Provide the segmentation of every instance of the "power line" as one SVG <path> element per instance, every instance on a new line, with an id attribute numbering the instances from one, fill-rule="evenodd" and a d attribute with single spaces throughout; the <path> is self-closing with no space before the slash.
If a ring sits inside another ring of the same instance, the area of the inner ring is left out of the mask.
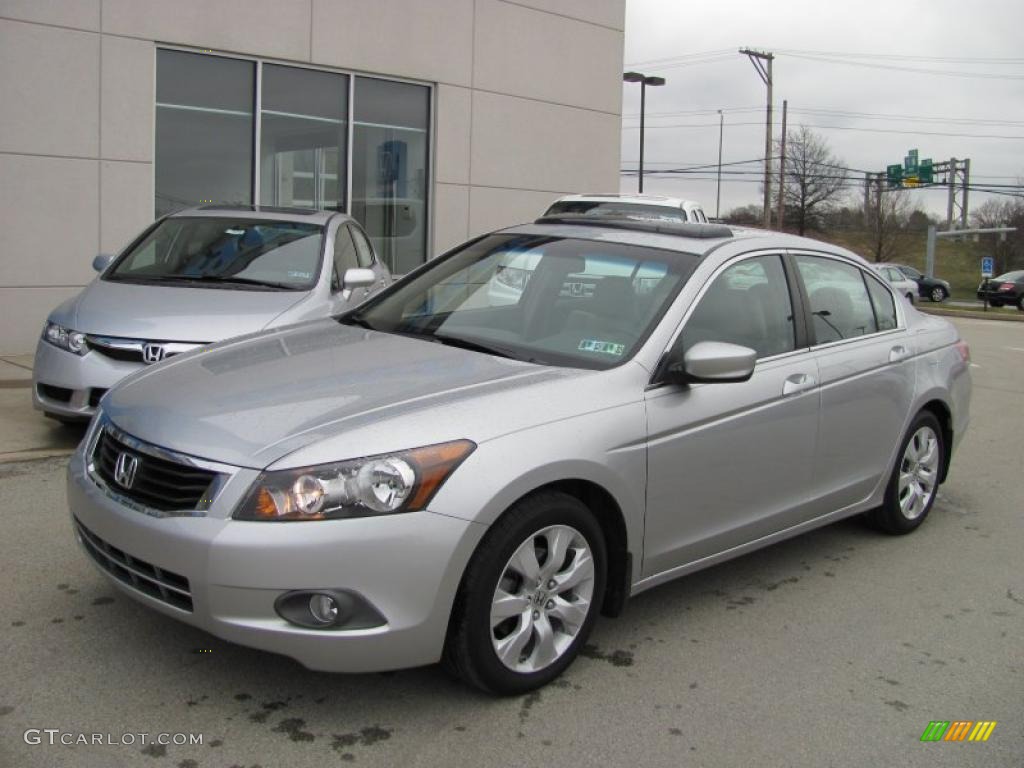
<path id="1" fill-rule="evenodd" d="M 887 54 L 883 53 L 818 51 L 802 49 L 780 49 L 780 53 L 810 55 L 818 56 L 823 55 L 847 58 L 863 58 L 902 61 L 915 61 L 939 63 L 999 64 L 1024 65 L 1024 58 L 974 57 L 926 56 L 908 54 Z"/>
<path id="2" fill-rule="evenodd" d="M 893 64 L 870 63 L 865 61 L 847 60 L 826 56 L 808 55 L 792 53 L 782 55 L 813 61 L 877 69 L 903 71 L 922 74 L 968 78 L 1011 80 L 1024 80 L 1024 74 L 1006 74 L 978 72 L 966 72 L 950 70 L 940 70 L 901 66 Z"/>

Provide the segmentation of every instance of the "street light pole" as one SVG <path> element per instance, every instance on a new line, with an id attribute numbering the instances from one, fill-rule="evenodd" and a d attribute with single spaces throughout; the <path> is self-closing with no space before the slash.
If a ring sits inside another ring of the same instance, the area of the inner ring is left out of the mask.
<path id="1" fill-rule="evenodd" d="M 719 108 L 718 112 L 720 119 L 720 130 L 718 150 L 717 184 L 716 201 L 716 219 L 720 219 L 721 176 L 722 168 L 722 149 L 723 139 L 724 117 L 723 111 Z"/>
<path id="2" fill-rule="evenodd" d="M 638 193 L 643 193 L 644 152 L 645 132 L 645 113 L 646 89 L 647 85 L 656 86 L 665 85 L 665 78 L 656 76 L 646 76 L 641 73 L 631 71 L 623 74 L 623 82 L 639 82 L 641 87 L 640 129 L 639 152 Z"/>

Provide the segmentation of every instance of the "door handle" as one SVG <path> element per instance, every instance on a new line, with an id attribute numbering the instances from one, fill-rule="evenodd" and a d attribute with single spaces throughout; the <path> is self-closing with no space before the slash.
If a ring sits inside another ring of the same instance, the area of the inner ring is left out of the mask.
<path id="1" fill-rule="evenodd" d="M 903 345 L 897 345 L 892 347 L 889 353 L 889 362 L 892 363 L 900 362 L 911 356 L 907 348 Z"/>
<path id="2" fill-rule="evenodd" d="M 816 378 L 809 374 L 800 373 L 788 376 L 784 382 L 782 392 L 783 396 L 788 396 L 798 394 L 814 388 L 817 384 Z"/>

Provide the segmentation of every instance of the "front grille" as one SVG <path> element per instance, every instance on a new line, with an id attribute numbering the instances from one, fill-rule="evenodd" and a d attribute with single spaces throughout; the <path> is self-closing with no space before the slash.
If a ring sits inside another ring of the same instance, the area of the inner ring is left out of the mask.
<path id="1" fill-rule="evenodd" d="M 86 550 L 99 566 L 123 583 L 145 594 L 182 610 L 192 612 L 193 606 L 188 579 L 182 576 L 133 557 L 127 553 L 111 545 L 88 529 L 76 518 L 75 523 L 78 534 Z"/>
<path id="2" fill-rule="evenodd" d="M 198 509 L 217 473 L 212 471 L 171 461 L 136 449 L 122 442 L 104 428 L 97 441 L 93 456 L 94 465 L 97 473 L 114 491 L 150 508 L 163 511 Z M 115 480 L 115 471 L 118 458 L 122 452 L 136 458 L 138 462 L 134 477 L 128 488 Z"/>
<path id="3" fill-rule="evenodd" d="M 93 388 L 90 390 L 89 401 L 89 407 L 97 407 L 104 394 L 108 391 L 106 388 Z"/>
<path id="4" fill-rule="evenodd" d="M 139 363 L 143 363 L 143 356 L 141 348 L 135 349 L 117 347 L 104 345 L 91 340 L 89 343 L 91 349 L 99 353 L 112 359 L 121 361 Z"/>
<path id="5" fill-rule="evenodd" d="M 70 402 L 73 393 L 72 389 L 39 383 L 37 389 L 40 396 L 56 401 L 66 403 Z"/>

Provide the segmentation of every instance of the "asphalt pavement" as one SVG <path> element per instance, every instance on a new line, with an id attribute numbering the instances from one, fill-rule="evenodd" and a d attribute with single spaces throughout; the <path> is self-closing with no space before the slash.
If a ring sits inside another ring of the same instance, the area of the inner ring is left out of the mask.
<path id="1" fill-rule="evenodd" d="M 283 657 L 234 646 L 150 611 L 114 591 L 74 545 L 63 492 L 64 457 L 0 464 L 0 558 L 8 584 L 0 595 L 0 646 L 5 650 L 0 681 L 0 766 L 145 766 L 182 768 L 331 765 L 396 766 L 1020 766 L 1024 761 L 1024 464 L 1024 324 L 956 320 L 973 353 L 975 387 L 970 428 L 928 521 L 910 537 L 887 537 L 848 520 L 654 589 L 630 601 L 622 618 L 600 620 L 583 657 L 555 684 L 525 697 L 502 699 L 483 696 L 452 681 L 436 668 L 360 676 L 316 674 Z M 921 734 L 932 720 L 997 721 L 987 743 L 920 743 Z M 141 734 L 199 734 L 202 745 L 143 745 Z M 100 734 L 104 744 L 60 745 L 65 741 Z"/>

